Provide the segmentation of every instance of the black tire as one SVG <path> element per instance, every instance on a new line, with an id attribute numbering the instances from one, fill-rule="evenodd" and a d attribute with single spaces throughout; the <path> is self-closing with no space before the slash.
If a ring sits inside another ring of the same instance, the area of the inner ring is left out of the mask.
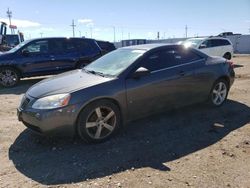
<path id="1" fill-rule="evenodd" d="M 209 102 L 212 106 L 217 107 L 221 106 L 227 99 L 228 94 L 229 90 L 229 86 L 228 82 L 224 79 L 220 79 L 218 80 L 214 83 L 210 93 L 209 100 Z"/>
<path id="2" fill-rule="evenodd" d="M 11 67 L 2 67 L 4 68 L 0 68 L 0 85 L 7 88 L 16 86 L 20 80 L 20 76 L 19 72 L 15 69 Z"/>
<path id="3" fill-rule="evenodd" d="M 223 57 L 228 60 L 232 59 L 231 58 L 231 54 L 228 52 L 226 53 L 225 53 Z"/>
<path id="4" fill-rule="evenodd" d="M 88 105 L 80 112 L 77 123 L 77 132 L 81 139 L 88 143 L 98 143 L 103 142 L 107 140 L 116 134 L 119 129 L 121 125 L 121 118 L 120 111 L 117 105 L 116 105 L 112 102 L 108 100 L 98 100 Z M 110 115 L 110 114 L 115 114 L 111 116 Z"/>

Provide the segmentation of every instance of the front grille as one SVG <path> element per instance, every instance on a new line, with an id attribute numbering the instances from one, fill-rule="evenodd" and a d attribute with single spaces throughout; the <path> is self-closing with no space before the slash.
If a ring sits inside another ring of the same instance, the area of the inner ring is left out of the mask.
<path id="1" fill-rule="evenodd" d="M 30 99 L 25 96 L 24 95 L 23 101 L 22 99 L 21 106 L 20 105 L 21 109 L 25 109 L 29 103 L 30 101 Z"/>

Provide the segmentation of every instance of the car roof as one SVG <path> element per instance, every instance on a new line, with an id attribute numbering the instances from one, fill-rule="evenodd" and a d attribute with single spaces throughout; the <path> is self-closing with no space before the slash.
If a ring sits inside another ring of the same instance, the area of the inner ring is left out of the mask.
<path id="1" fill-rule="evenodd" d="M 93 39 L 88 38 L 76 37 L 45 37 L 41 38 L 36 38 L 29 40 L 31 41 L 35 40 L 48 39 L 74 39 L 89 40 L 95 40 Z"/>
<path id="2" fill-rule="evenodd" d="M 147 44 L 139 45 L 129 46 L 121 48 L 121 49 L 125 49 L 138 50 L 145 50 L 147 51 L 157 48 L 169 46 L 172 47 L 179 46 L 181 46 L 177 44 L 165 43 L 155 43 L 153 44 Z"/>
<path id="3" fill-rule="evenodd" d="M 229 40 L 229 39 L 222 37 L 214 36 L 210 36 L 212 37 L 197 37 L 186 39 L 189 40 L 191 39 L 192 40 L 198 39 L 196 40 L 201 40 L 214 39 L 228 40 Z"/>

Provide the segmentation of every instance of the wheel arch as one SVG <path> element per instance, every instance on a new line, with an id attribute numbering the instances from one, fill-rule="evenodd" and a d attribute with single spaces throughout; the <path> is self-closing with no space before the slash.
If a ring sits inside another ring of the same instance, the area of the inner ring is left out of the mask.
<path id="1" fill-rule="evenodd" d="M 6 68 L 10 68 L 16 70 L 21 78 L 22 76 L 22 72 L 18 67 L 9 65 L 2 65 L 4 66 L 0 66 L 0 69 Z"/>
<path id="2" fill-rule="evenodd" d="M 229 60 L 228 58 L 229 61 L 232 57 L 232 53 L 231 52 L 228 52 L 224 53 L 223 57 L 226 58 L 227 54 L 229 56 Z"/>
<path id="3" fill-rule="evenodd" d="M 226 75 L 224 75 L 219 77 L 213 82 L 215 83 L 219 80 L 225 80 L 229 89 L 230 85 L 230 78 Z"/>

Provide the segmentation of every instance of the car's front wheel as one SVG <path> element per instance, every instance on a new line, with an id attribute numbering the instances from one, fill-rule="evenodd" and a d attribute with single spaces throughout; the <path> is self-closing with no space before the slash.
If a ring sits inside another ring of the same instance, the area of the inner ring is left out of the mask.
<path id="1" fill-rule="evenodd" d="M 220 79 L 215 82 L 211 91 L 210 98 L 210 103 L 214 106 L 220 106 L 226 101 L 229 89 L 228 84 L 224 79 Z"/>
<path id="2" fill-rule="evenodd" d="M 112 102 L 108 100 L 99 100 L 88 105 L 83 109 L 79 116 L 77 124 L 77 131 L 80 138 L 90 143 L 97 143 L 102 142 L 108 139 L 114 135 L 120 127 L 121 121 L 120 111 L 118 107 Z"/>
<path id="3" fill-rule="evenodd" d="M 9 67 L 3 67 L 5 68 L 0 68 L 0 85 L 4 87 L 12 87 L 14 86 L 19 82 L 20 78 L 18 71 L 16 69 Z"/>

